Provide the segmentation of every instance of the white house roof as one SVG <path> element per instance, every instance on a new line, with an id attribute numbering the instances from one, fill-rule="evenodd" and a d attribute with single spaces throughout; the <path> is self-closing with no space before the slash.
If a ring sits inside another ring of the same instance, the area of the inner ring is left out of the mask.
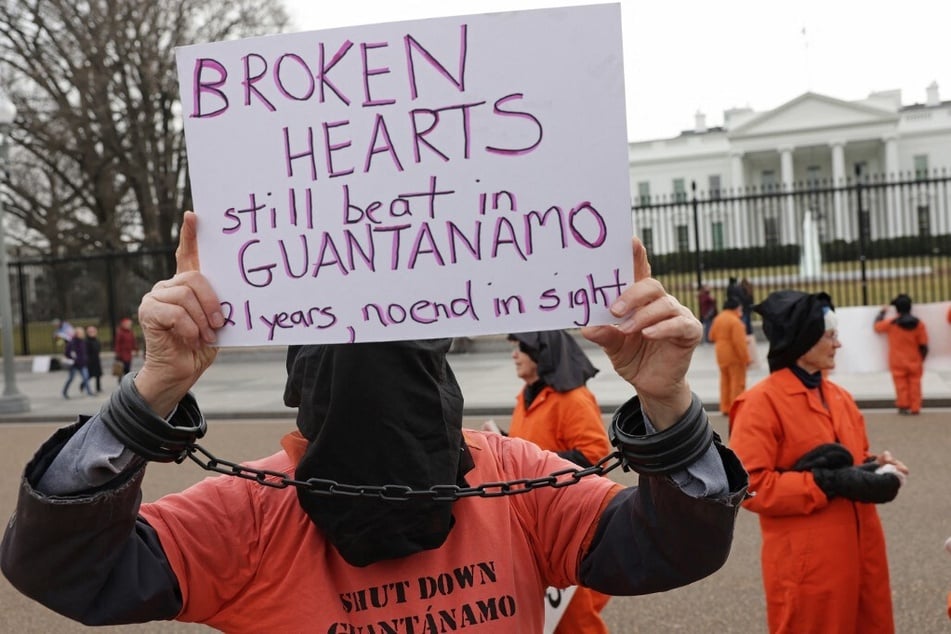
<path id="1" fill-rule="evenodd" d="M 885 124 L 895 124 L 900 116 L 896 112 L 864 103 L 850 102 L 811 92 L 807 92 L 772 110 L 756 114 L 728 132 L 729 137 L 733 139 L 767 135 L 771 136 L 827 128 L 843 128 L 868 125 Z"/>

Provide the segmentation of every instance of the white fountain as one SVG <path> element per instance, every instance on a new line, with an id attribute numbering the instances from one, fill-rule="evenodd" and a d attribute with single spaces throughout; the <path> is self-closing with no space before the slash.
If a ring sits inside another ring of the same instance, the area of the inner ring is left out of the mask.
<path id="1" fill-rule="evenodd" d="M 800 278 L 813 280 L 818 278 L 821 274 L 822 264 L 822 259 L 818 228 L 818 224 L 815 219 L 813 210 L 809 209 L 804 213 L 802 233 L 802 244 L 800 262 Z"/>

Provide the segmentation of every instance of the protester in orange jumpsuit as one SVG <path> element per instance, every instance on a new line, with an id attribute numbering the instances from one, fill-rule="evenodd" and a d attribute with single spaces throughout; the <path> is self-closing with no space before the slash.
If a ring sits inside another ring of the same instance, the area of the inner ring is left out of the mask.
<path id="1" fill-rule="evenodd" d="M 746 326 L 742 319 L 743 307 L 736 298 L 730 297 L 725 300 L 722 311 L 714 318 L 709 335 L 710 339 L 715 345 L 715 353 L 720 372 L 720 387 L 719 408 L 722 415 L 728 415 L 735 398 L 745 390 L 747 369 L 751 361 L 747 344 Z"/>
<path id="2" fill-rule="evenodd" d="M 925 324 L 911 314 L 912 299 L 906 294 L 900 294 L 892 300 L 891 305 L 895 307 L 897 314 L 894 318 L 886 319 L 889 306 L 883 307 L 876 317 L 873 330 L 878 333 L 887 333 L 888 341 L 888 361 L 896 393 L 896 406 L 900 415 L 919 415 L 922 404 L 921 380 L 923 373 L 923 363 L 928 351 L 928 337 Z"/>
<path id="3" fill-rule="evenodd" d="M 596 398 L 585 383 L 598 372 L 575 340 L 563 330 L 511 334 L 508 338 L 515 343 L 512 354 L 517 376 L 526 384 L 517 397 L 509 431 L 510 436 L 524 439 L 584 467 L 591 466 L 613 452 Z M 574 593 L 555 630 L 555 634 L 607 634 L 608 630 L 600 614 L 611 596 L 577 585 Z"/>
<path id="4" fill-rule="evenodd" d="M 907 474 L 907 468 L 888 453 L 871 455 L 863 417 L 849 392 L 824 378 L 822 370 L 833 369 L 838 343 L 835 313 L 818 295 L 786 290 L 775 292 L 753 309 L 763 317 L 763 329 L 770 343 L 768 358 L 771 374 L 738 397 L 731 412 L 730 445 L 749 472 L 752 495 L 742 505 L 759 516 L 762 537 L 761 562 L 770 633 L 796 634 L 820 632 L 877 634 L 895 632 L 884 533 L 874 504 L 892 501 Z"/>

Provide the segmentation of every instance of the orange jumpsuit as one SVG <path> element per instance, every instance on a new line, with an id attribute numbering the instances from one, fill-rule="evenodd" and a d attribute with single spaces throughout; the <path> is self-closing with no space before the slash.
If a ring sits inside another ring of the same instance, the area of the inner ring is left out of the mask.
<path id="1" fill-rule="evenodd" d="M 747 367 L 750 361 L 745 324 L 734 310 L 725 309 L 714 318 L 709 334 L 710 340 L 714 342 L 716 358 L 720 371 L 720 392 L 719 407 L 722 414 L 727 415 L 736 397 L 745 390 Z"/>
<path id="2" fill-rule="evenodd" d="M 578 449 L 593 465 L 612 452 L 597 399 L 587 387 L 582 386 L 566 392 L 557 392 L 550 386 L 545 386 L 526 410 L 522 392 L 518 395 L 509 430 L 510 436 L 529 440 L 543 449 L 557 452 Z M 582 586 L 577 586 L 569 604 L 562 616 L 554 634 L 607 634 L 608 630 L 599 613 L 609 601 L 610 596 Z"/>
<path id="3" fill-rule="evenodd" d="M 761 562 L 770 632 L 790 634 L 822 632 L 874 634 L 895 632 L 884 533 L 875 506 L 838 497 L 830 501 L 814 481 L 812 473 L 789 470 L 803 454 L 824 443 L 838 442 L 850 450 L 857 465 L 869 457 L 864 419 L 849 392 L 823 378 L 821 387 L 828 409 L 824 406 L 817 389 L 809 389 L 787 368 L 774 372 L 742 394 L 733 405 L 730 422 L 730 445 L 749 473 L 751 497 L 742 505 L 759 516 L 762 537 Z"/>
<path id="4" fill-rule="evenodd" d="M 924 323 L 912 317 L 911 327 L 902 326 L 902 315 L 896 319 L 879 319 L 874 324 L 874 330 L 879 333 L 887 333 L 888 341 L 888 356 L 889 366 L 896 392 L 896 408 L 906 409 L 914 413 L 920 412 L 922 404 L 922 395 L 921 382 L 924 358 L 921 352 L 921 346 L 927 346 L 928 340 L 927 331 Z"/>

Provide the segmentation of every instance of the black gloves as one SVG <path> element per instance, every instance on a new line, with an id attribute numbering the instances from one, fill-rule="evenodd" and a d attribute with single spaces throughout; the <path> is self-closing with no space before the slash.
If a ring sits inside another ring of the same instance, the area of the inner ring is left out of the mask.
<path id="1" fill-rule="evenodd" d="M 803 455 L 793 466 L 790 470 L 799 471 L 809 471 L 817 468 L 830 469 L 836 469 L 853 466 L 853 458 L 849 450 L 839 443 L 827 443 L 818 446 Z"/>
<path id="2" fill-rule="evenodd" d="M 869 503 L 884 503 L 889 502 L 895 498 L 901 485 L 899 477 L 891 473 L 877 474 L 872 469 L 860 467 L 847 467 L 838 469 L 816 468 L 812 470 L 816 483 L 830 499 L 839 496 L 853 501 Z"/>

